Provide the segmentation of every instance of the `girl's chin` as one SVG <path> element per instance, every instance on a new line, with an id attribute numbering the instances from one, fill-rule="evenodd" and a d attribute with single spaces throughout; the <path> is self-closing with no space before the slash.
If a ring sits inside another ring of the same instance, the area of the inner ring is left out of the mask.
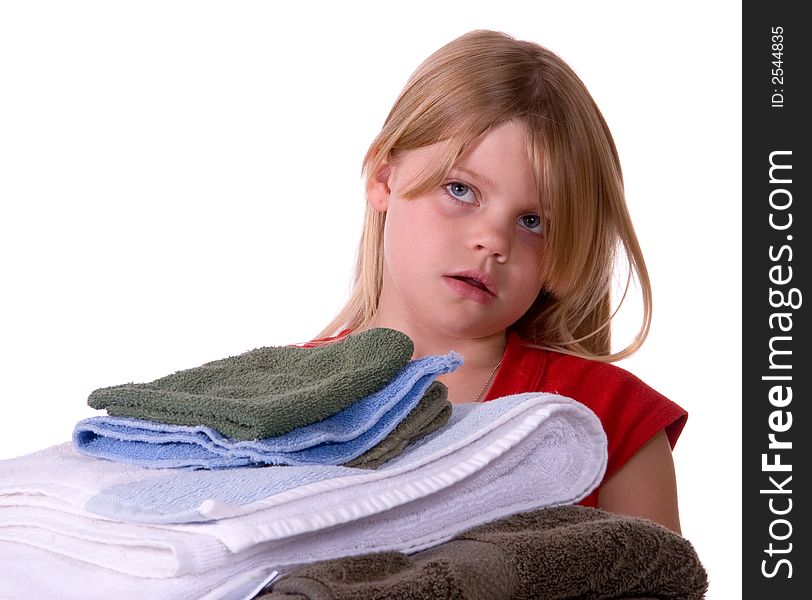
<path id="1" fill-rule="evenodd" d="M 446 315 L 447 318 L 439 319 L 435 318 L 428 322 L 425 322 L 421 329 L 430 333 L 440 335 L 451 338 L 469 340 L 486 338 L 498 335 L 504 335 L 509 323 L 502 326 L 498 324 L 489 322 L 485 322 L 481 319 L 463 318 L 455 318 L 451 315 Z"/>

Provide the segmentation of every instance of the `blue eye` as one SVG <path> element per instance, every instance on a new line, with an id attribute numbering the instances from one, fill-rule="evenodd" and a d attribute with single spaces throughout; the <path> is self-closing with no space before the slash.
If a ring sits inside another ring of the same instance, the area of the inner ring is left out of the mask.
<path id="1" fill-rule="evenodd" d="M 519 218 L 519 221 L 522 226 L 535 233 L 543 233 L 542 228 L 540 215 L 531 214 L 523 216 Z"/>
<path id="2" fill-rule="evenodd" d="M 476 197 L 472 189 L 467 185 L 460 182 L 452 182 L 445 185 L 444 188 L 451 198 L 465 204 L 472 204 L 476 203 Z"/>

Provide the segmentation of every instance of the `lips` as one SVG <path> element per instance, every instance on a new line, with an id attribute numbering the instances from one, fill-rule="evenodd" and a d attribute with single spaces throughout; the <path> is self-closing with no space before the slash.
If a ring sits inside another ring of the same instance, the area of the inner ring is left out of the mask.
<path id="1" fill-rule="evenodd" d="M 479 280 L 467 277 L 460 277 L 458 276 L 454 278 L 467 283 L 485 291 L 489 291 L 487 287 Z"/>
<path id="2" fill-rule="evenodd" d="M 490 291 L 484 283 L 477 279 L 468 277 L 458 276 L 452 276 L 452 278 L 467 283 L 484 291 L 490 293 Z"/>
<path id="3" fill-rule="evenodd" d="M 497 296 L 496 286 L 490 276 L 485 272 L 473 270 L 475 271 L 462 271 L 458 273 L 450 273 L 444 276 L 445 281 L 459 294 L 464 297 L 482 304 L 490 304 Z"/>
<path id="4" fill-rule="evenodd" d="M 492 278 L 486 273 L 476 270 L 471 270 L 445 275 L 448 277 L 459 280 L 478 288 L 492 295 L 496 296 L 496 290 Z"/>

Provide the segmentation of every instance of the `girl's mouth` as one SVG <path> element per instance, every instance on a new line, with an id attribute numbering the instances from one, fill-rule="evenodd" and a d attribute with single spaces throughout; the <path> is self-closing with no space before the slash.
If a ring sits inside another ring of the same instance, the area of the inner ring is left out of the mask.
<path id="1" fill-rule="evenodd" d="M 457 274 L 444 275 L 443 279 L 457 294 L 465 298 L 481 304 L 490 304 L 496 297 L 495 289 L 487 276 L 483 274 L 475 273 L 457 273 Z"/>
<path id="2" fill-rule="evenodd" d="M 486 292 L 490 293 L 490 291 L 484 283 L 477 279 L 469 277 L 461 276 L 450 276 L 453 278 L 478 288 Z"/>

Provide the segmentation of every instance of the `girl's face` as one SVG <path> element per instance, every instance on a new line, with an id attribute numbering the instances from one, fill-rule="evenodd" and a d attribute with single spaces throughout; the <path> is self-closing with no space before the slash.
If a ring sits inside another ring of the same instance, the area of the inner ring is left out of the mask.
<path id="1" fill-rule="evenodd" d="M 539 273 L 544 232 L 527 152 L 524 126 L 509 122 L 491 131 L 462 156 L 441 186 L 414 199 L 404 199 L 401 194 L 426 165 L 436 160 L 437 146 L 428 146 L 405 153 L 395 164 L 384 166 L 369 183 L 367 199 L 376 210 L 386 211 L 384 235 L 384 276 L 378 316 L 378 323 L 408 331 L 423 330 L 459 338 L 478 338 L 501 333 L 523 315 L 534 301 L 542 285 Z"/>

